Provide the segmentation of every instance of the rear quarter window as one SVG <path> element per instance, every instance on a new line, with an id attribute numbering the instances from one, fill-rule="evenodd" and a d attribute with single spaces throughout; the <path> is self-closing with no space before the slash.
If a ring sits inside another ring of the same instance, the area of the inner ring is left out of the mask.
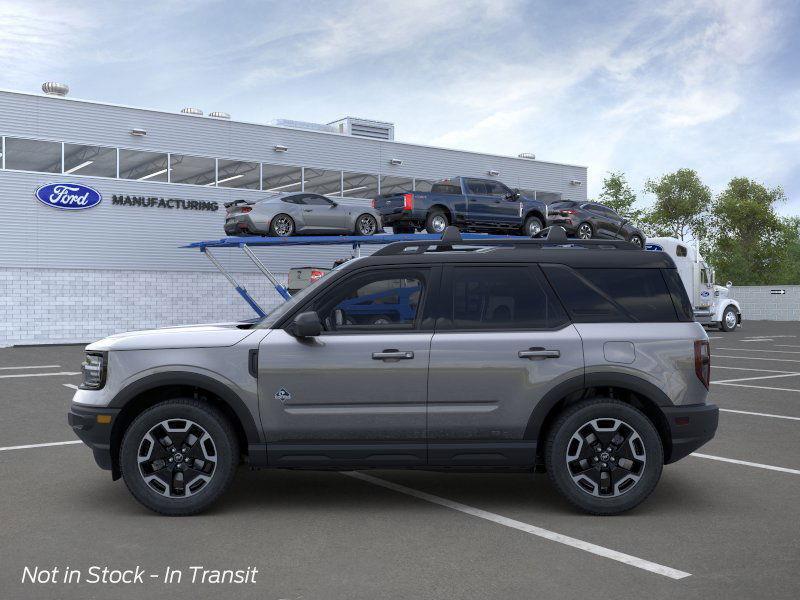
<path id="1" fill-rule="evenodd" d="M 690 322 L 694 320 L 693 308 L 683 283 L 678 273 L 677 269 L 663 269 L 662 273 L 669 289 L 679 321 Z"/>

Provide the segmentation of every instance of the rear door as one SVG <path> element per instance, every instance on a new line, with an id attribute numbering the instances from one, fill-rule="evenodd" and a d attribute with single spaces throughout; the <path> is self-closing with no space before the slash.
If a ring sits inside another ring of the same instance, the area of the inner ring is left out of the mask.
<path id="1" fill-rule="evenodd" d="M 536 442 L 525 433 L 536 403 L 555 386 L 574 378 L 582 380 L 584 365 L 581 339 L 536 265 L 448 265 L 444 270 L 436 332 L 432 339 L 428 388 L 428 426 L 429 464 L 436 466 L 517 466 L 534 464 Z"/>

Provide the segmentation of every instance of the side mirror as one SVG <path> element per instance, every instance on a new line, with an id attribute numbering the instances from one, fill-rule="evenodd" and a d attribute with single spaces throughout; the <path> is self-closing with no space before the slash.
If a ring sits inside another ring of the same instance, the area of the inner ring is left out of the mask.
<path id="1" fill-rule="evenodd" d="M 338 203 L 334 201 L 331 201 L 331 203 L 330 208 L 334 208 L 338 207 Z"/>
<path id="2" fill-rule="evenodd" d="M 315 337 L 320 335 L 322 331 L 322 326 L 318 314 L 312 310 L 308 312 L 300 313 L 294 320 L 290 326 L 289 331 L 292 335 L 298 338 L 302 338 Z"/>
<path id="3" fill-rule="evenodd" d="M 726 285 L 726 286 L 729 290 L 732 286 L 732 282 L 730 281 L 728 281 Z"/>

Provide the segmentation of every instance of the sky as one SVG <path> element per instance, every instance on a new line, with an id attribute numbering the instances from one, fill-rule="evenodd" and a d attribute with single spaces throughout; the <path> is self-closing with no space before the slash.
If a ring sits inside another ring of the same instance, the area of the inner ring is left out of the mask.
<path id="1" fill-rule="evenodd" d="M 173 111 L 189 106 L 232 113 L 233 119 L 261 122 L 282 118 L 326 123 L 347 115 L 394 122 L 399 141 L 509 155 L 532 151 L 538 159 L 588 166 L 590 198 L 598 195 L 607 171 L 624 171 L 644 206 L 652 200 L 641 192 L 645 181 L 683 167 L 695 169 L 716 194 L 735 176 L 748 176 L 770 187 L 782 186 L 789 200 L 777 208 L 784 215 L 800 215 L 800 35 L 800 2 L 751 0 L 628 2 L 539 2 L 516 0 L 380 0 L 220 2 L 181 0 L 103 2 L 28 0 L 0 0 L 0 89 L 37 92 L 44 80 L 69 83 L 71 97 Z"/>

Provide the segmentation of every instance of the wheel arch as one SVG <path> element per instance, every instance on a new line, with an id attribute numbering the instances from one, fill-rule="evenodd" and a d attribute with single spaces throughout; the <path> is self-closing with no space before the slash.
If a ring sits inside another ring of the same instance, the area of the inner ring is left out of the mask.
<path id="1" fill-rule="evenodd" d="M 445 213 L 451 225 L 454 223 L 454 216 L 452 210 L 446 204 L 437 203 L 430 206 L 426 212 L 426 220 L 428 215 L 435 210 L 439 209 Z"/>
<path id="2" fill-rule="evenodd" d="M 203 401 L 218 409 L 228 418 L 236 433 L 242 453 L 249 454 L 249 446 L 253 445 L 260 446 L 262 441 L 259 429 L 251 412 L 239 395 L 222 383 L 202 374 L 192 373 L 159 373 L 145 377 L 130 384 L 119 392 L 108 406 L 121 409 L 112 426 L 110 448 L 112 463 L 112 476 L 115 480 L 120 477 L 119 464 L 119 451 L 124 433 L 132 421 L 145 410 L 158 403 L 173 398 L 188 397 Z"/>
<path id="3" fill-rule="evenodd" d="M 602 373 L 575 377 L 561 383 L 548 392 L 534 408 L 529 418 L 524 434 L 524 439 L 537 441 L 537 465 L 544 465 L 544 443 L 550 428 L 564 409 L 581 400 L 600 397 L 615 399 L 627 403 L 642 411 L 652 422 L 659 434 L 664 450 L 665 463 L 669 462 L 672 449 L 670 427 L 660 406 L 674 406 L 665 393 L 654 385 L 636 376 L 626 374 Z"/>
<path id="4" fill-rule="evenodd" d="M 523 220 L 523 225 L 529 217 L 534 216 L 538 218 L 541 222 L 543 227 L 547 227 L 546 219 L 543 213 L 537 208 L 532 208 L 527 211 L 524 215 Z"/>

